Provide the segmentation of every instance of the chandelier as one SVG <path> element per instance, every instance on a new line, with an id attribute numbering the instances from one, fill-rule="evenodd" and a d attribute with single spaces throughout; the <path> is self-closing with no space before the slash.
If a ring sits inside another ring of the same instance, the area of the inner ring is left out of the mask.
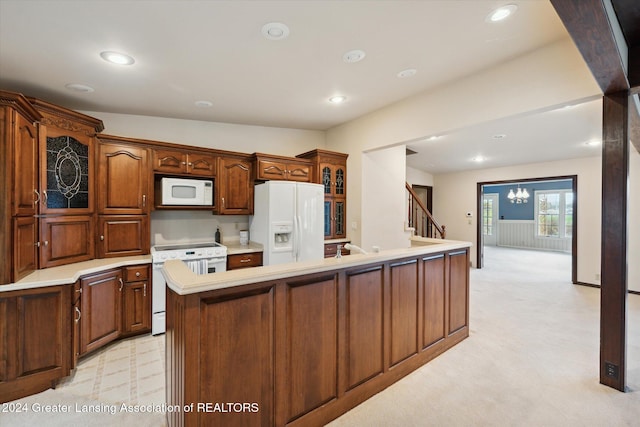
<path id="1" fill-rule="evenodd" d="M 519 185 L 518 186 L 517 191 L 514 195 L 514 193 L 513 189 L 510 189 L 508 196 L 507 196 L 511 203 L 515 203 L 519 204 L 528 202 L 529 194 L 526 189 L 521 189 Z"/>

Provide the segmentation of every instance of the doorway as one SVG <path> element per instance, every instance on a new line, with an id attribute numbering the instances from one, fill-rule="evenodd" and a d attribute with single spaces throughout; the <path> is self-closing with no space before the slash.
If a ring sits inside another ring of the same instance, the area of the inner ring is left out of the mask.
<path id="1" fill-rule="evenodd" d="M 573 284 L 578 284 L 577 275 L 577 231 L 578 227 L 577 184 L 577 174 L 568 176 L 533 178 L 526 178 L 514 180 L 477 182 L 477 211 L 481 220 L 477 221 L 477 231 L 476 240 L 478 244 L 476 254 L 476 265 L 479 269 L 483 267 L 484 261 L 484 245 L 490 246 L 494 235 L 497 240 L 496 245 L 504 245 L 503 238 L 508 238 L 509 232 L 502 236 L 499 230 L 503 217 L 498 211 L 499 205 L 495 210 L 499 219 L 498 224 L 490 237 L 485 236 L 485 186 L 488 196 L 494 192 L 489 189 L 496 186 L 514 186 L 525 183 L 534 185 L 536 187 L 542 187 L 546 182 L 561 181 L 568 182 L 568 189 L 575 197 L 570 198 L 565 211 L 571 213 L 565 216 L 568 221 L 567 226 L 563 228 L 571 239 L 570 243 L 571 261 L 571 279 Z M 540 234 L 540 222 L 536 219 L 530 223 L 533 231 L 525 233 L 527 237 Z M 528 204 L 524 201 L 518 202 L 509 195 L 500 195 L 497 200 L 503 199 L 512 202 L 507 204 L 510 208 L 515 201 L 516 207 L 519 203 Z M 535 205 L 537 199 L 532 191 L 530 204 Z M 495 213 L 492 205 L 491 216 Z M 554 232 L 557 228 L 551 227 Z M 535 215 L 540 216 L 538 211 Z M 554 215 L 550 216 L 555 219 Z"/>

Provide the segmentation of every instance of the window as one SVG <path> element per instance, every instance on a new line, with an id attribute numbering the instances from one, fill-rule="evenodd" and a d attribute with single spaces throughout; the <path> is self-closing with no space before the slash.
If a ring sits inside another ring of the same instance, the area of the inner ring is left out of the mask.
<path id="1" fill-rule="evenodd" d="M 487 198 L 483 198 L 483 234 L 489 236 L 493 235 L 493 199 Z"/>
<path id="2" fill-rule="evenodd" d="M 543 237 L 571 238 L 573 230 L 573 207 L 574 195 L 571 190 L 549 190 L 545 191 L 535 191 L 535 198 L 536 236 Z"/>

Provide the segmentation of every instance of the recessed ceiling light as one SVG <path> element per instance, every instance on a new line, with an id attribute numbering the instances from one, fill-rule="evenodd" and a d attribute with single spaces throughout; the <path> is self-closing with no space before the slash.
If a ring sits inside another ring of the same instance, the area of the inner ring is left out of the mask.
<path id="1" fill-rule="evenodd" d="M 70 83 L 65 85 L 66 88 L 72 91 L 84 93 L 87 93 L 94 92 L 94 88 L 91 87 L 87 85 L 76 83 Z"/>
<path id="2" fill-rule="evenodd" d="M 407 69 L 398 73 L 397 76 L 399 78 L 406 78 L 414 76 L 417 72 L 417 70 L 415 69 Z"/>
<path id="3" fill-rule="evenodd" d="M 343 58 L 344 62 L 351 63 L 355 63 L 361 61 L 366 55 L 365 51 L 359 50 L 352 50 L 348 52 L 346 52 L 343 56 Z"/>
<path id="4" fill-rule="evenodd" d="M 485 22 L 498 22 L 503 20 L 507 18 L 514 13 L 517 9 L 517 5 L 511 4 L 500 7 L 494 10 L 486 17 Z"/>
<path id="5" fill-rule="evenodd" d="M 427 140 L 429 141 L 433 141 L 439 139 L 437 138 L 441 138 L 439 137 L 441 136 L 434 135 L 430 136 Z"/>
<path id="6" fill-rule="evenodd" d="M 290 33 L 289 29 L 286 25 L 282 23 L 273 22 L 265 24 L 262 28 L 262 33 L 264 37 L 270 40 L 282 40 L 288 37 Z"/>
<path id="7" fill-rule="evenodd" d="M 471 160 L 478 163 L 483 162 L 486 160 L 484 157 L 480 156 L 476 156 Z"/>
<path id="8" fill-rule="evenodd" d="M 105 61 L 120 65 L 131 65 L 135 62 L 134 58 L 128 55 L 117 52 L 111 51 L 104 51 L 99 54 Z"/>
<path id="9" fill-rule="evenodd" d="M 502 139 L 506 137 L 508 135 L 504 134 L 496 134 L 492 136 L 492 138 L 497 139 Z"/>
<path id="10" fill-rule="evenodd" d="M 347 98 L 345 97 L 347 96 L 340 95 L 336 95 L 338 96 L 333 96 L 329 98 L 329 102 L 336 104 L 339 104 L 345 102 Z"/>
<path id="11" fill-rule="evenodd" d="M 591 147 L 596 146 L 600 144 L 600 141 L 596 140 L 593 140 L 585 142 L 585 145 Z"/>
<path id="12" fill-rule="evenodd" d="M 203 100 L 199 100 L 201 101 L 196 101 L 195 104 L 198 107 L 204 108 L 208 108 L 213 106 L 213 103 L 209 101 Z"/>

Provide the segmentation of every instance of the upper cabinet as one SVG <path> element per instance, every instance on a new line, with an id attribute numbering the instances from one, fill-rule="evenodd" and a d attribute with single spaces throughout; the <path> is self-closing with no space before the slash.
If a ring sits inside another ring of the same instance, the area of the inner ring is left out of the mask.
<path id="1" fill-rule="evenodd" d="M 98 160 L 98 213 L 103 214 L 148 214 L 149 206 L 150 175 L 148 167 L 148 149 L 138 146 L 123 144 L 123 140 L 110 137 L 100 137 Z"/>
<path id="2" fill-rule="evenodd" d="M 187 174 L 201 176 L 212 177 L 216 175 L 216 156 L 203 153 L 190 152 L 177 150 L 161 149 L 154 149 L 153 154 L 153 168 L 155 172 L 169 174 Z"/>
<path id="3" fill-rule="evenodd" d="M 256 180 L 285 180 L 303 182 L 311 182 L 312 166 L 311 161 L 304 159 L 292 158 L 258 153 L 254 153 L 254 164 L 255 170 L 254 175 Z"/>
<path id="4" fill-rule="evenodd" d="M 40 179 L 41 197 L 40 214 L 91 214 L 94 210 L 95 170 L 94 153 L 95 135 L 104 129 L 101 121 L 92 117 L 33 98 L 28 98 L 42 117 L 39 123 L 40 157 Z"/>
<path id="5" fill-rule="evenodd" d="M 346 238 L 346 202 L 347 154 L 323 150 L 314 150 L 297 156 L 298 157 L 311 160 L 313 163 L 313 182 L 319 183 L 323 185 L 325 198 L 324 203 L 324 231 L 325 239 Z"/>
<path id="6" fill-rule="evenodd" d="M 225 157 L 219 157 L 219 168 L 218 168 L 216 205 L 219 214 L 228 215 L 246 215 L 253 214 L 253 197 L 252 162 L 249 157 Z"/>

